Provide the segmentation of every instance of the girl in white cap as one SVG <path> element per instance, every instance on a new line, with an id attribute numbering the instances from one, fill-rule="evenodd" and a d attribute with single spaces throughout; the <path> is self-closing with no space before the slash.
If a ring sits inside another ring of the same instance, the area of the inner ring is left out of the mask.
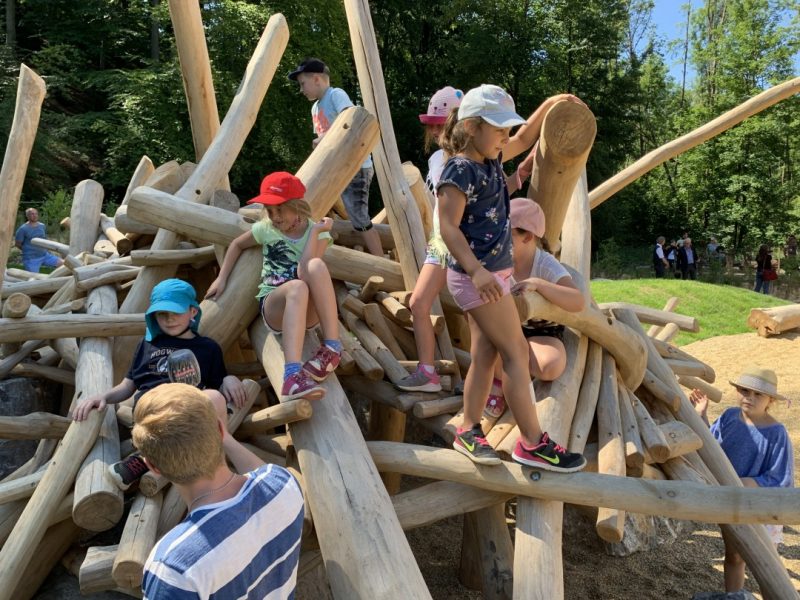
<path id="1" fill-rule="evenodd" d="M 711 427 L 711 431 L 730 461 L 745 487 L 792 487 L 794 480 L 794 460 L 791 442 L 785 427 L 768 412 L 774 402 L 787 399 L 777 393 L 777 377 L 773 370 L 756 367 L 747 367 L 737 380 L 728 382 L 738 391 L 739 407 L 727 408 Z M 723 539 L 725 544 L 724 579 L 726 592 L 736 592 L 744 589 L 745 563 L 723 531 Z M 696 388 L 689 396 L 696 411 L 707 424 L 708 397 Z M 782 540 L 782 525 L 765 525 L 772 539 L 778 545 Z"/>
<path id="2" fill-rule="evenodd" d="M 513 258 L 512 293 L 527 291 L 536 291 L 553 304 L 569 312 L 582 311 L 585 302 L 582 293 L 575 285 L 567 269 L 546 249 L 544 212 L 536 202 L 527 198 L 516 198 L 510 201 L 510 222 L 513 246 Z M 530 377 L 550 382 L 559 377 L 566 367 L 567 355 L 563 340 L 564 326 L 550 321 L 532 319 L 522 324 L 522 330 L 528 344 Z M 502 366 L 499 360 L 495 367 L 495 375 L 484 413 L 491 418 L 500 418 L 506 407 L 502 387 Z"/>
<path id="3" fill-rule="evenodd" d="M 470 328 L 472 364 L 465 381 L 463 424 L 457 430 L 454 448 L 479 464 L 499 464 L 500 458 L 483 436 L 480 422 L 498 356 L 502 359 L 506 397 L 521 432 L 511 458 L 522 464 L 559 472 L 574 472 L 586 466 L 585 458 L 558 445 L 541 429 L 531 395 L 527 344 L 521 330 L 515 305 L 509 294 L 513 269 L 509 220 L 510 200 L 502 165 L 503 160 L 512 158 L 531 147 L 538 138 L 544 114 L 561 98 L 581 102 L 573 96 L 558 96 L 545 101 L 527 121 L 516 113 L 513 99 L 502 89 L 493 85 L 483 85 L 466 93 L 457 112 L 449 116 L 439 143 L 450 156 L 437 187 L 441 233 L 450 253 L 447 276 L 448 289 L 467 316 Z M 523 126 L 512 139 L 510 132 L 515 125 Z"/>

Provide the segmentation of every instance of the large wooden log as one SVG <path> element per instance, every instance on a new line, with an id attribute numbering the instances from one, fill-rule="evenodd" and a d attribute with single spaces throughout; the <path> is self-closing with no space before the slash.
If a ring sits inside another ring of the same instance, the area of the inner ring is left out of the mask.
<path id="1" fill-rule="evenodd" d="M 351 247 L 363 244 L 363 235 L 353 229 L 352 223 L 349 220 L 335 219 L 331 230 L 331 234 L 337 244 Z M 395 243 L 389 225 L 374 225 L 373 228 L 378 232 L 383 250 L 388 250 L 395 247 Z"/>
<path id="2" fill-rule="evenodd" d="M 559 239 L 573 192 L 584 168 L 596 134 L 596 120 L 590 109 L 584 105 L 564 100 L 553 105 L 544 117 L 537 149 L 534 159 L 534 167 L 527 195 L 541 205 L 545 217 L 546 231 L 544 236 L 553 252 L 557 252 L 561 248 Z"/>
<path id="3" fill-rule="evenodd" d="M 17 500 L 29 498 L 40 482 L 44 473 L 40 471 L 11 480 L 6 482 L 0 483 L 0 504 L 8 503 Z"/>
<path id="4" fill-rule="evenodd" d="M 749 117 L 784 99 L 796 95 L 800 90 L 800 76 L 778 85 L 773 86 L 704 125 L 652 151 L 592 190 L 589 196 L 592 210 L 593 209 L 638 178 L 661 164 L 685 151 L 702 143 L 739 123 Z"/>
<path id="5" fill-rule="evenodd" d="M 388 442 L 366 442 L 376 467 L 419 477 L 458 482 L 480 488 L 528 497 L 541 498 L 585 506 L 605 506 L 631 512 L 713 523 L 800 523 L 800 505 L 797 501 L 797 490 L 782 488 L 745 488 L 741 486 L 712 486 L 683 482 L 664 481 L 604 475 L 587 472 L 560 474 L 532 469 L 508 462 L 489 467 L 477 465 L 454 450 Z"/>
<path id="6" fill-rule="evenodd" d="M 278 426 L 310 418 L 314 412 L 311 402 L 302 398 L 266 408 L 246 416 L 238 429 L 239 435 L 246 437 L 272 429 Z"/>
<path id="7" fill-rule="evenodd" d="M 15 417 L 0 417 L 0 439 L 56 439 L 63 437 L 70 425 L 71 419 L 44 412 L 34 412 L 23 416 Z"/>
<path id="8" fill-rule="evenodd" d="M 59 504 L 72 486 L 81 463 L 93 446 L 105 417 L 105 411 L 92 411 L 86 420 L 72 423 L 64 437 L 42 479 L 0 552 L 0 599 L 7 600 L 14 597 L 14 588 L 19 575 L 32 558 L 45 533 L 46 528 Z M 76 382 L 76 399 L 101 392 L 104 383 L 97 370 L 92 367 L 90 354 L 82 350 L 81 359 L 86 359 L 86 367 L 80 359 Z"/>
<path id="9" fill-rule="evenodd" d="M 585 368 L 576 405 L 575 414 L 572 422 L 568 446 L 572 451 L 582 452 L 588 440 L 590 430 L 594 421 L 602 372 L 602 362 L 603 348 L 598 344 L 590 340 L 588 348 Z"/>
<path id="10" fill-rule="evenodd" d="M 0 288 L 3 287 L 4 276 L 13 237 L 20 197 L 31 152 L 38 127 L 42 103 L 45 96 L 46 87 L 43 79 L 23 63 L 20 69 L 14 113 L 0 175 L 0 251 Z"/>
<path id="11" fill-rule="evenodd" d="M 513 296 L 522 322 L 532 318 L 551 320 L 565 325 L 579 331 L 605 348 L 614 358 L 626 385 L 632 389 L 636 389 L 644 378 L 647 360 L 646 348 L 639 337 L 633 334 L 630 327 L 616 319 L 610 318 L 588 303 L 582 311 L 574 313 L 564 310 L 549 302 L 535 291 L 527 291 Z M 577 274 L 573 274 L 573 279 L 578 279 Z"/>
<path id="12" fill-rule="evenodd" d="M 171 264 L 186 264 L 215 259 L 214 246 L 205 246 L 200 248 L 186 249 L 164 250 L 133 250 L 130 254 L 133 266 L 153 266 Z"/>
<path id="13" fill-rule="evenodd" d="M 13 594 L 15 600 L 26 600 L 35 597 L 42 584 L 70 547 L 75 543 L 80 533 L 80 528 L 67 518 L 51 526 L 46 532 L 35 552 L 36 560 L 27 564 L 24 570 L 19 574 L 15 581 L 16 585 Z"/>
<path id="14" fill-rule="evenodd" d="M 219 182 L 229 171 L 258 115 L 258 111 L 288 41 L 288 28 L 284 16 L 277 13 L 269 19 L 252 57 L 248 63 L 243 79 L 215 138 L 191 176 L 176 194 L 180 199 L 202 204 L 208 202 Z M 144 267 L 119 310 L 125 314 L 142 312 L 146 309 L 152 288 L 159 282 L 175 275 L 175 266 Z M 114 364 L 116 372 L 121 373 L 129 365 L 135 346 L 130 340 L 119 338 L 115 342 Z M 161 229 L 151 245 L 152 250 L 172 249 L 177 242 L 177 234 Z"/>
<path id="15" fill-rule="evenodd" d="M 765 337 L 771 335 L 776 335 L 800 327 L 800 304 L 793 304 L 793 305 L 765 308 L 755 308 L 751 309 L 747 322 L 748 327 L 756 328 L 760 336 Z"/>
<path id="16" fill-rule="evenodd" d="M 796 593 L 772 542 L 763 527 L 733 526 L 726 526 L 722 528 L 733 540 L 740 553 L 756 578 L 765 597 L 787 598 Z M 669 368 L 654 347 L 650 338 L 640 328 L 635 331 L 643 340 L 647 347 L 648 368 L 664 381 L 669 381 L 681 398 L 681 406 L 676 416 L 694 430 L 704 443 L 698 453 L 720 485 L 740 487 L 741 482 L 719 444 L 715 441 L 708 428 L 698 415 L 674 378 Z M 631 325 L 636 321 L 636 315 L 631 311 L 623 309 L 615 311 L 618 318 Z"/>
<path id="17" fill-rule="evenodd" d="M 424 260 L 424 251 L 427 241 L 418 207 L 404 176 L 395 137 L 380 57 L 368 0 L 345 0 L 345 11 L 347 16 L 357 73 L 365 107 L 376 116 L 380 129 L 380 137 L 373 153 L 376 174 L 388 219 L 388 223 L 394 235 L 397 253 L 406 289 L 413 290 Z M 448 360 L 455 360 L 451 340 L 446 330 L 436 335 L 435 355 Z M 439 315 L 443 314 L 440 300 L 435 298 L 430 314 Z"/>
<path id="18" fill-rule="evenodd" d="M 663 433 L 655 422 L 645 406 L 629 389 L 625 391 L 632 406 L 644 447 L 655 462 L 662 463 L 666 461 L 669 457 L 669 445 Z"/>
<path id="19" fill-rule="evenodd" d="M 120 445 L 116 415 L 113 410 L 107 410 L 96 442 L 83 462 L 75 482 L 72 518 L 80 527 L 93 531 L 103 531 L 112 527 L 120 520 L 123 514 L 123 494 L 116 484 L 108 477 L 107 470 L 110 465 L 120 460 Z M 91 368 L 95 370 L 101 392 L 109 390 L 114 386 L 111 339 L 106 338 L 83 338 L 81 346 L 81 354 L 84 358 L 80 368 L 89 368 L 88 361 L 91 361 Z M 117 310 L 117 297 L 113 288 L 106 286 L 91 290 L 86 310 L 88 314 L 114 314 Z"/>
<path id="20" fill-rule="evenodd" d="M 520 497 L 517 508 L 517 526 L 515 537 L 514 570 L 515 574 L 514 599 L 547 597 L 552 598 L 563 597 L 563 571 L 561 551 L 561 523 L 563 519 L 563 503 L 556 501 L 535 501 Z M 589 343 L 588 338 L 566 329 L 563 341 L 567 350 L 567 363 L 564 373 L 555 381 L 541 383 L 537 388 L 538 401 L 536 408 L 541 427 L 560 443 L 566 442 L 577 404 L 580 383 L 583 377 Z M 542 578 L 534 575 L 544 572 L 552 574 L 546 581 L 536 581 Z"/>
<path id="21" fill-rule="evenodd" d="M 2 307 L 2 318 L 21 318 L 26 316 L 31 306 L 31 297 L 22 293 L 12 293 L 4 300 Z"/>
<path id="22" fill-rule="evenodd" d="M 15 293 L 22 293 L 31 296 L 49 295 L 58 290 L 67 282 L 73 278 L 64 276 L 59 277 L 19 282 L 15 282 L 4 284 L 0 298 L 5 299 L 9 296 Z"/>
<path id="23" fill-rule="evenodd" d="M 112 575 L 113 564 L 118 550 L 118 544 L 107 546 L 93 546 L 88 548 L 84 559 L 81 564 L 78 577 L 81 595 L 86 596 L 100 592 L 117 589 L 118 586 Z M 129 594 L 138 590 L 124 590 L 117 590 Z M 141 598 L 141 592 L 137 595 Z"/>
<path id="24" fill-rule="evenodd" d="M 28 317 L 21 319 L 0 319 L 0 342 L 18 342 L 37 339 L 48 339 L 56 337 L 106 337 L 126 335 L 142 335 L 145 330 L 144 316 L 140 314 L 112 315 L 62 314 L 55 315 L 43 314 L 33 317 Z"/>
<path id="25" fill-rule="evenodd" d="M 651 324 L 664 326 L 669 323 L 675 323 L 681 330 L 691 332 L 699 332 L 699 325 L 696 318 L 676 313 L 625 302 L 609 302 L 599 304 L 598 309 L 603 310 L 630 309 L 634 312 L 641 323 Z"/>
<path id="26" fill-rule="evenodd" d="M 291 436 L 298 453 L 298 460 L 305 479 L 316 530 L 333 593 L 337 598 L 394 599 L 400 589 L 407 598 L 431 598 L 392 507 L 390 499 L 371 460 L 351 408 L 336 378 L 333 374 L 323 384 L 326 390 L 326 397 L 315 406 L 313 418 L 290 425 Z M 250 338 L 274 387 L 280 387 L 283 373 L 283 356 L 279 341 L 257 320 L 250 329 Z M 319 341 L 306 336 L 306 352 Z M 336 447 L 336 453 L 326 450 Z"/>
<path id="27" fill-rule="evenodd" d="M 410 191 L 420 213 L 424 234 L 427 240 L 430 237 L 433 226 L 433 217 L 434 199 L 419 169 L 412 162 L 406 162 L 402 163 L 403 174 Z"/>
<path id="28" fill-rule="evenodd" d="M 75 256 L 82 252 L 92 252 L 98 236 L 98 229 L 104 194 L 103 188 L 98 182 L 87 179 L 78 183 L 75 189 L 70 216 L 70 254 Z"/>
<path id="29" fill-rule="evenodd" d="M 664 308 L 662 310 L 666 312 L 673 312 L 677 306 L 679 302 L 679 297 L 670 297 L 665 304 Z M 647 331 L 647 335 L 654 338 L 659 335 L 663 328 L 662 326 L 658 325 L 652 325 Z"/>
<path id="30" fill-rule="evenodd" d="M 129 211 L 130 207 L 127 203 L 126 205 L 119 206 L 115 214 L 114 222 L 117 229 L 127 235 L 131 234 L 146 235 L 157 235 L 159 227 L 137 220 L 129 215 Z M 139 186 L 145 185 L 142 181 Z"/>
<path id="31" fill-rule="evenodd" d="M 623 438 L 625 450 L 626 473 L 628 476 L 641 477 L 643 474 L 643 467 L 645 459 L 645 455 L 638 426 L 631 401 L 627 392 L 624 388 L 624 383 L 620 380 L 618 383 L 618 401 L 622 427 Z"/>
<path id="32" fill-rule="evenodd" d="M 717 403 L 721 401 L 723 395 L 722 391 L 699 378 L 682 375 L 678 377 L 678 382 L 684 387 L 690 390 L 698 389 L 702 392 L 713 402 Z"/>
<path id="33" fill-rule="evenodd" d="M 122 533 L 112 569 L 112 577 L 121 588 L 140 588 L 142 580 L 144 564 L 157 540 L 156 535 L 159 515 L 163 499 L 163 495 L 159 493 L 149 498 L 139 493 L 135 498 Z"/>
<path id="34" fill-rule="evenodd" d="M 116 249 L 117 253 L 121 256 L 128 254 L 131 250 L 133 246 L 133 242 L 125 236 L 125 234 L 116 228 L 114 220 L 106 215 L 101 213 L 100 218 L 100 228 Z"/>
<path id="35" fill-rule="evenodd" d="M 604 353 L 602 361 L 602 376 L 598 398 L 597 409 L 598 451 L 598 473 L 623 477 L 626 473 L 625 451 L 621 416 L 619 410 L 619 394 L 615 361 L 608 353 Z M 625 513 L 615 509 L 600 507 L 597 514 L 596 530 L 599 537 L 608 542 L 617 543 L 622 540 Z"/>

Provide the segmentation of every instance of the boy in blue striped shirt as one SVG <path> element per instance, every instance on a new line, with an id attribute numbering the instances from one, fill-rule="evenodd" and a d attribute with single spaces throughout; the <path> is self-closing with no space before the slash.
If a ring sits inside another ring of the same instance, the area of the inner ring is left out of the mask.
<path id="1" fill-rule="evenodd" d="M 267 465 L 228 434 L 211 403 L 203 392 L 192 386 L 177 383 L 161 385 L 143 395 L 135 407 L 133 440 L 151 470 L 162 474 L 176 486 L 188 508 L 188 516 L 158 542 L 146 562 L 143 583 L 144 597 L 151 600 L 213 598 L 294 599 L 304 511 L 302 494 L 297 482 L 287 470 L 275 465 Z M 226 454 L 238 472 L 231 471 L 225 460 Z"/>

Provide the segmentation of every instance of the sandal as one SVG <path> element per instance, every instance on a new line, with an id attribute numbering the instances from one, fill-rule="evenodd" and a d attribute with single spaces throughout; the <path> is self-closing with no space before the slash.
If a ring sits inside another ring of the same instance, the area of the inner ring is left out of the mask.
<path id="1" fill-rule="evenodd" d="M 503 414 L 506 408 L 506 404 L 503 395 L 495 394 L 489 394 L 484 410 L 484 415 L 490 418 L 497 419 Z"/>

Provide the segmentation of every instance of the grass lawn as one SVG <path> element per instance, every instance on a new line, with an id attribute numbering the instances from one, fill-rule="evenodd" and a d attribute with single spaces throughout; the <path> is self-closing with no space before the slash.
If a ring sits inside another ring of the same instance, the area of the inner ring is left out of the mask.
<path id="1" fill-rule="evenodd" d="M 734 286 L 670 279 L 633 279 L 631 280 L 591 280 L 591 292 L 596 302 L 627 302 L 662 309 L 669 298 L 675 295 L 680 300 L 675 312 L 697 318 L 700 326 L 699 333 L 681 332 L 674 340 L 677 346 L 716 336 L 737 334 L 755 330 L 747 327 L 746 322 L 751 308 L 769 307 L 789 304 L 789 302 Z"/>

